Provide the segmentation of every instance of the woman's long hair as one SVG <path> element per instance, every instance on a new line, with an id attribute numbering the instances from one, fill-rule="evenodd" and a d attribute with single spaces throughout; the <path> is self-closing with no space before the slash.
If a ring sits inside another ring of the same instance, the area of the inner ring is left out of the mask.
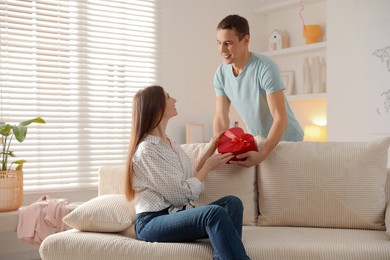
<path id="1" fill-rule="evenodd" d="M 166 100 L 164 89 L 161 86 L 153 85 L 137 92 L 133 99 L 132 122 L 130 141 L 128 152 L 128 155 L 126 167 L 125 188 L 125 194 L 129 201 L 135 198 L 135 191 L 133 185 L 133 157 L 139 145 L 152 130 L 159 125 L 165 112 Z"/>

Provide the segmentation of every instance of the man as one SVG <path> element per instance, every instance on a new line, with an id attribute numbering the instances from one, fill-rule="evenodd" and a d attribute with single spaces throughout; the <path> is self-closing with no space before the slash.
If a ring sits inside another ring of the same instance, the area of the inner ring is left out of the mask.
<path id="1" fill-rule="evenodd" d="M 231 102 L 242 118 L 250 134 L 260 136 L 265 139 L 264 147 L 258 152 L 251 151 L 237 156 L 237 158 L 246 160 L 231 162 L 242 166 L 249 167 L 258 164 L 266 158 L 280 140 L 289 141 L 303 141 L 303 131 L 296 119 L 283 93 L 284 87 L 277 64 L 266 56 L 253 53 L 249 51 L 250 34 L 248 21 L 243 17 L 236 15 L 228 15 L 217 26 L 217 37 L 218 49 L 224 61 L 217 69 L 214 78 L 214 83 L 216 94 L 216 111 L 213 124 L 214 134 L 229 129 L 229 111 Z"/>

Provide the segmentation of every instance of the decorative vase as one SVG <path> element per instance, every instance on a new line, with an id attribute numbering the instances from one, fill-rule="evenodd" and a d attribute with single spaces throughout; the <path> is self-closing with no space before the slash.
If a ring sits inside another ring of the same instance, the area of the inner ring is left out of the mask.
<path id="1" fill-rule="evenodd" d="M 319 56 L 315 56 L 312 60 L 311 67 L 312 85 L 312 92 L 315 93 L 321 93 L 322 91 L 321 83 L 322 81 L 322 72 L 320 60 Z"/>
<path id="2" fill-rule="evenodd" d="M 303 94 L 308 94 L 312 93 L 312 86 L 311 71 L 308 59 L 308 57 L 304 57 L 303 68 Z"/>
<path id="3" fill-rule="evenodd" d="M 9 171 L 0 171 L 0 212 L 3 212 L 16 210 L 22 205 L 23 199 L 23 172 L 20 170 L 11 170 Z"/>
<path id="4" fill-rule="evenodd" d="M 318 42 L 318 40 L 321 36 L 321 26 L 316 24 L 312 24 L 314 25 L 305 25 L 303 29 L 303 36 L 304 36 L 306 40 L 306 44 L 310 44 Z"/>

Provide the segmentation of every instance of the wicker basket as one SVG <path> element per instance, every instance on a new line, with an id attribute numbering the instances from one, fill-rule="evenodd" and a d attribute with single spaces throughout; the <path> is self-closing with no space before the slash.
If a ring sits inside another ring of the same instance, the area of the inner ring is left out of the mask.
<path id="1" fill-rule="evenodd" d="M 16 210 L 22 205 L 23 199 L 23 171 L 19 170 L 12 170 L 10 171 L 0 171 L 0 212 L 11 211 Z"/>

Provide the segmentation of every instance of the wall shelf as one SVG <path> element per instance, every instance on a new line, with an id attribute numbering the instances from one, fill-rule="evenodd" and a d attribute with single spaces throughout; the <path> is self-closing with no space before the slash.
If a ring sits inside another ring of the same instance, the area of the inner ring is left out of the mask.
<path id="1" fill-rule="evenodd" d="M 312 44 L 305 45 L 292 47 L 286 48 L 279 50 L 263 52 L 261 53 L 267 56 L 272 57 L 286 55 L 293 54 L 306 53 L 312 51 L 325 50 L 327 45 L 327 43 L 325 42 L 321 42 Z"/>
<path id="2" fill-rule="evenodd" d="M 267 15 L 271 13 L 277 12 L 290 9 L 293 8 L 300 7 L 301 5 L 301 0 L 284 0 L 284 1 L 266 5 L 259 8 L 255 9 L 254 13 L 257 14 Z M 305 5 L 310 4 L 326 1 L 327 0 L 306 0 L 304 3 Z"/>

